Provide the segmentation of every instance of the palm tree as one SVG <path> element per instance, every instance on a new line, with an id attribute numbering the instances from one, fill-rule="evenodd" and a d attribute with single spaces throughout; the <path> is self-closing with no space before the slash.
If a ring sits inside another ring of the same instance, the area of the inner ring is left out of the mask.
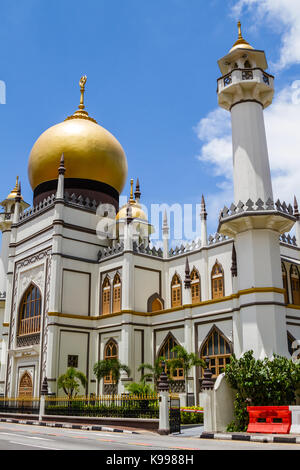
<path id="1" fill-rule="evenodd" d="M 204 360 L 199 358 L 195 353 L 188 353 L 184 347 L 180 345 L 176 345 L 171 351 L 174 352 L 176 357 L 168 361 L 168 365 L 170 368 L 172 374 L 175 369 L 180 368 L 184 369 L 185 388 L 185 392 L 187 395 L 188 389 L 187 384 L 188 384 L 187 380 L 188 374 L 190 370 L 193 366 L 200 366 L 205 368 L 206 364 Z"/>
<path id="2" fill-rule="evenodd" d="M 141 380 L 145 382 L 145 379 L 149 378 L 153 379 L 155 389 L 157 389 L 158 382 L 161 374 L 163 370 L 163 368 L 161 364 L 164 359 L 163 357 L 159 357 L 154 361 L 154 365 L 147 363 L 143 363 L 139 366 L 138 371 L 142 371 L 142 375 Z M 144 369 L 147 369 L 151 372 L 144 374 L 144 373 Z"/>
<path id="3" fill-rule="evenodd" d="M 66 373 L 61 375 L 58 379 L 58 389 L 63 389 L 64 392 L 70 400 L 73 396 L 73 394 L 77 395 L 81 384 L 85 388 L 87 384 L 87 379 L 85 375 L 81 372 L 77 370 L 73 367 L 67 369 Z"/>
<path id="4" fill-rule="evenodd" d="M 98 381 L 107 376 L 111 375 L 114 384 L 118 385 L 120 378 L 122 370 L 126 372 L 129 377 L 130 373 L 130 370 L 128 366 L 121 363 L 116 357 L 111 359 L 105 359 L 97 362 L 94 366 L 93 370 L 96 377 Z"/>

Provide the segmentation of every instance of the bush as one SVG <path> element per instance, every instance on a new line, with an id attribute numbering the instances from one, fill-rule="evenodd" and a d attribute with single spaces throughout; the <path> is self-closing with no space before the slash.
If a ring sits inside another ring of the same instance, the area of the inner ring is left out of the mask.
<path id="1" fill-rule="evenodd" d="M 227 428 L 228 431 L 244 431 L 247 429 L 249 418 L 247 411 L 247 406 L 276 406 L 291 405 L 295 403 L 296 399 L 296 392 L 300 383 L 300 364 L 296 364 L 290 359 L 276 355 L 272 359 L 266 358 L 262 360 L 258 360 L 253 357 L 253 351 L 248 351 L 238 360 L 233 354 L 230 362 L 225 369 L 225 377 L 232 388 L 237 391 L 234 404 L 234 413 L 235 419 Z"/>
<path id="2" fill-rule="evenodd" d="M 182 410 L 194 410 L 203 411 L 203 408 L 193 406 L 195 407 L 185 407 L 181 408 L 181 424 L 202 424 L 203 422 L 203 413 L 199 413 L 188 411 L 186 412 Z"/>

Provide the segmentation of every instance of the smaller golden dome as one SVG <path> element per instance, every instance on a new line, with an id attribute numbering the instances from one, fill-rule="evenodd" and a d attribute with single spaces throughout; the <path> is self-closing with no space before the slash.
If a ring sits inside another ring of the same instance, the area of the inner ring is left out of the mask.
<path id="1" fill-rule="evenodd" d="M 9 194 L 6 199 L 9 200 L 14 200 L 16 197 L 18 193 L 19 185 L 19 178 L 17 175 L 16 179 L 16 183 L 15 186 L 11 192 Z M 23 199 L 22 197 L 21 195 L 21 199 Z"/>
<path id="2" fill-rule="evenodd" d="M 130 197 L 127 203 L 121 208 L 116 217 L 116 220 L 127 219 L 127 218 L 136 219 L 140 219 L 148 222 L 148 218 L 141 206 L 133 197 L 133 179 L 131 179 L 131 184 Z"/>
<path id="3" fill-rule="evenodd" d="M 230 50 L 230 52 L 231 52 L 239 48 L 248 49 L 255 49 L 242 37 L 241 28 L 241 22 L 239 21 L 237 25 L 238 27 L 238 39 Z"/>

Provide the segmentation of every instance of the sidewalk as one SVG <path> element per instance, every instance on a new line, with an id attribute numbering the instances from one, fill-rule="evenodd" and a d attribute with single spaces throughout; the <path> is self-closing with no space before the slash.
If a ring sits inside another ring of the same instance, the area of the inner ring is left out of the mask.
<path id="1" fill-rule="evenodd" d="M 0 418 L 0 422 L 31 425 L 40 426 L 44 426 L 60 428 L 88 430 L 95 431 L 117 432 L 122 433 L 122 432 L 130 434 L 141 434 L 141 430 L 129 429 L 125 427 L 118 427 L 118 428 L 99 425 L 77 424 L 59 422 L 51 421 L 40 421 L 36 419 L 6 418 Z M 142 432 L 150 432 L 146 430 Z"/>
<path id="2" fill-rule="evenodd" d="M 226 440 L 247 441 L 265 443 L 281 443 L 300 444 L 300 434 L 276 434 L 248 433 L 244 432 L 226 433 L 213 433 L 203 432 L 199 435 L 201 439 L 209 439 Z"/>

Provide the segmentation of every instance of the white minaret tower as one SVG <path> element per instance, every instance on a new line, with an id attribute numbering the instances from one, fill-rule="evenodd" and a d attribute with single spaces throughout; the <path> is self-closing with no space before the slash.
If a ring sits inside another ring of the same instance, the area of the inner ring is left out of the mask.
<path id="1" fill-rule="evenodd" d="M 225 206 L 220 216 L 218 231 L 233 238 L 235 242 L 237 279 L 236 284 L 238 299 L 233 327 L 234 335 L 235 352 L 238 356 L 249 350 L 253 350 L 256 357 L 271 357 L 274 353 L 289 356 L 287 345 L 287 334 L 285 318 L 284 292 L 282 284 L 279 235 L 290 230 L 295 222 L 292 206 L 278 201 L 274 204 L 264 121 L 263 110 L 271 104 L 274 92 L 274 77 L 266 72 L 267 64 L 265 53 L 260 50 L 256 50 L 242 37 L 240 21 L 238 27 L 238 39 L 228 54 L 218 62 L 222 75 L 218 80 L 218 102 L 221 107 L 231 112 L 232 125 L 234 202 L 229 209 Z"/>

